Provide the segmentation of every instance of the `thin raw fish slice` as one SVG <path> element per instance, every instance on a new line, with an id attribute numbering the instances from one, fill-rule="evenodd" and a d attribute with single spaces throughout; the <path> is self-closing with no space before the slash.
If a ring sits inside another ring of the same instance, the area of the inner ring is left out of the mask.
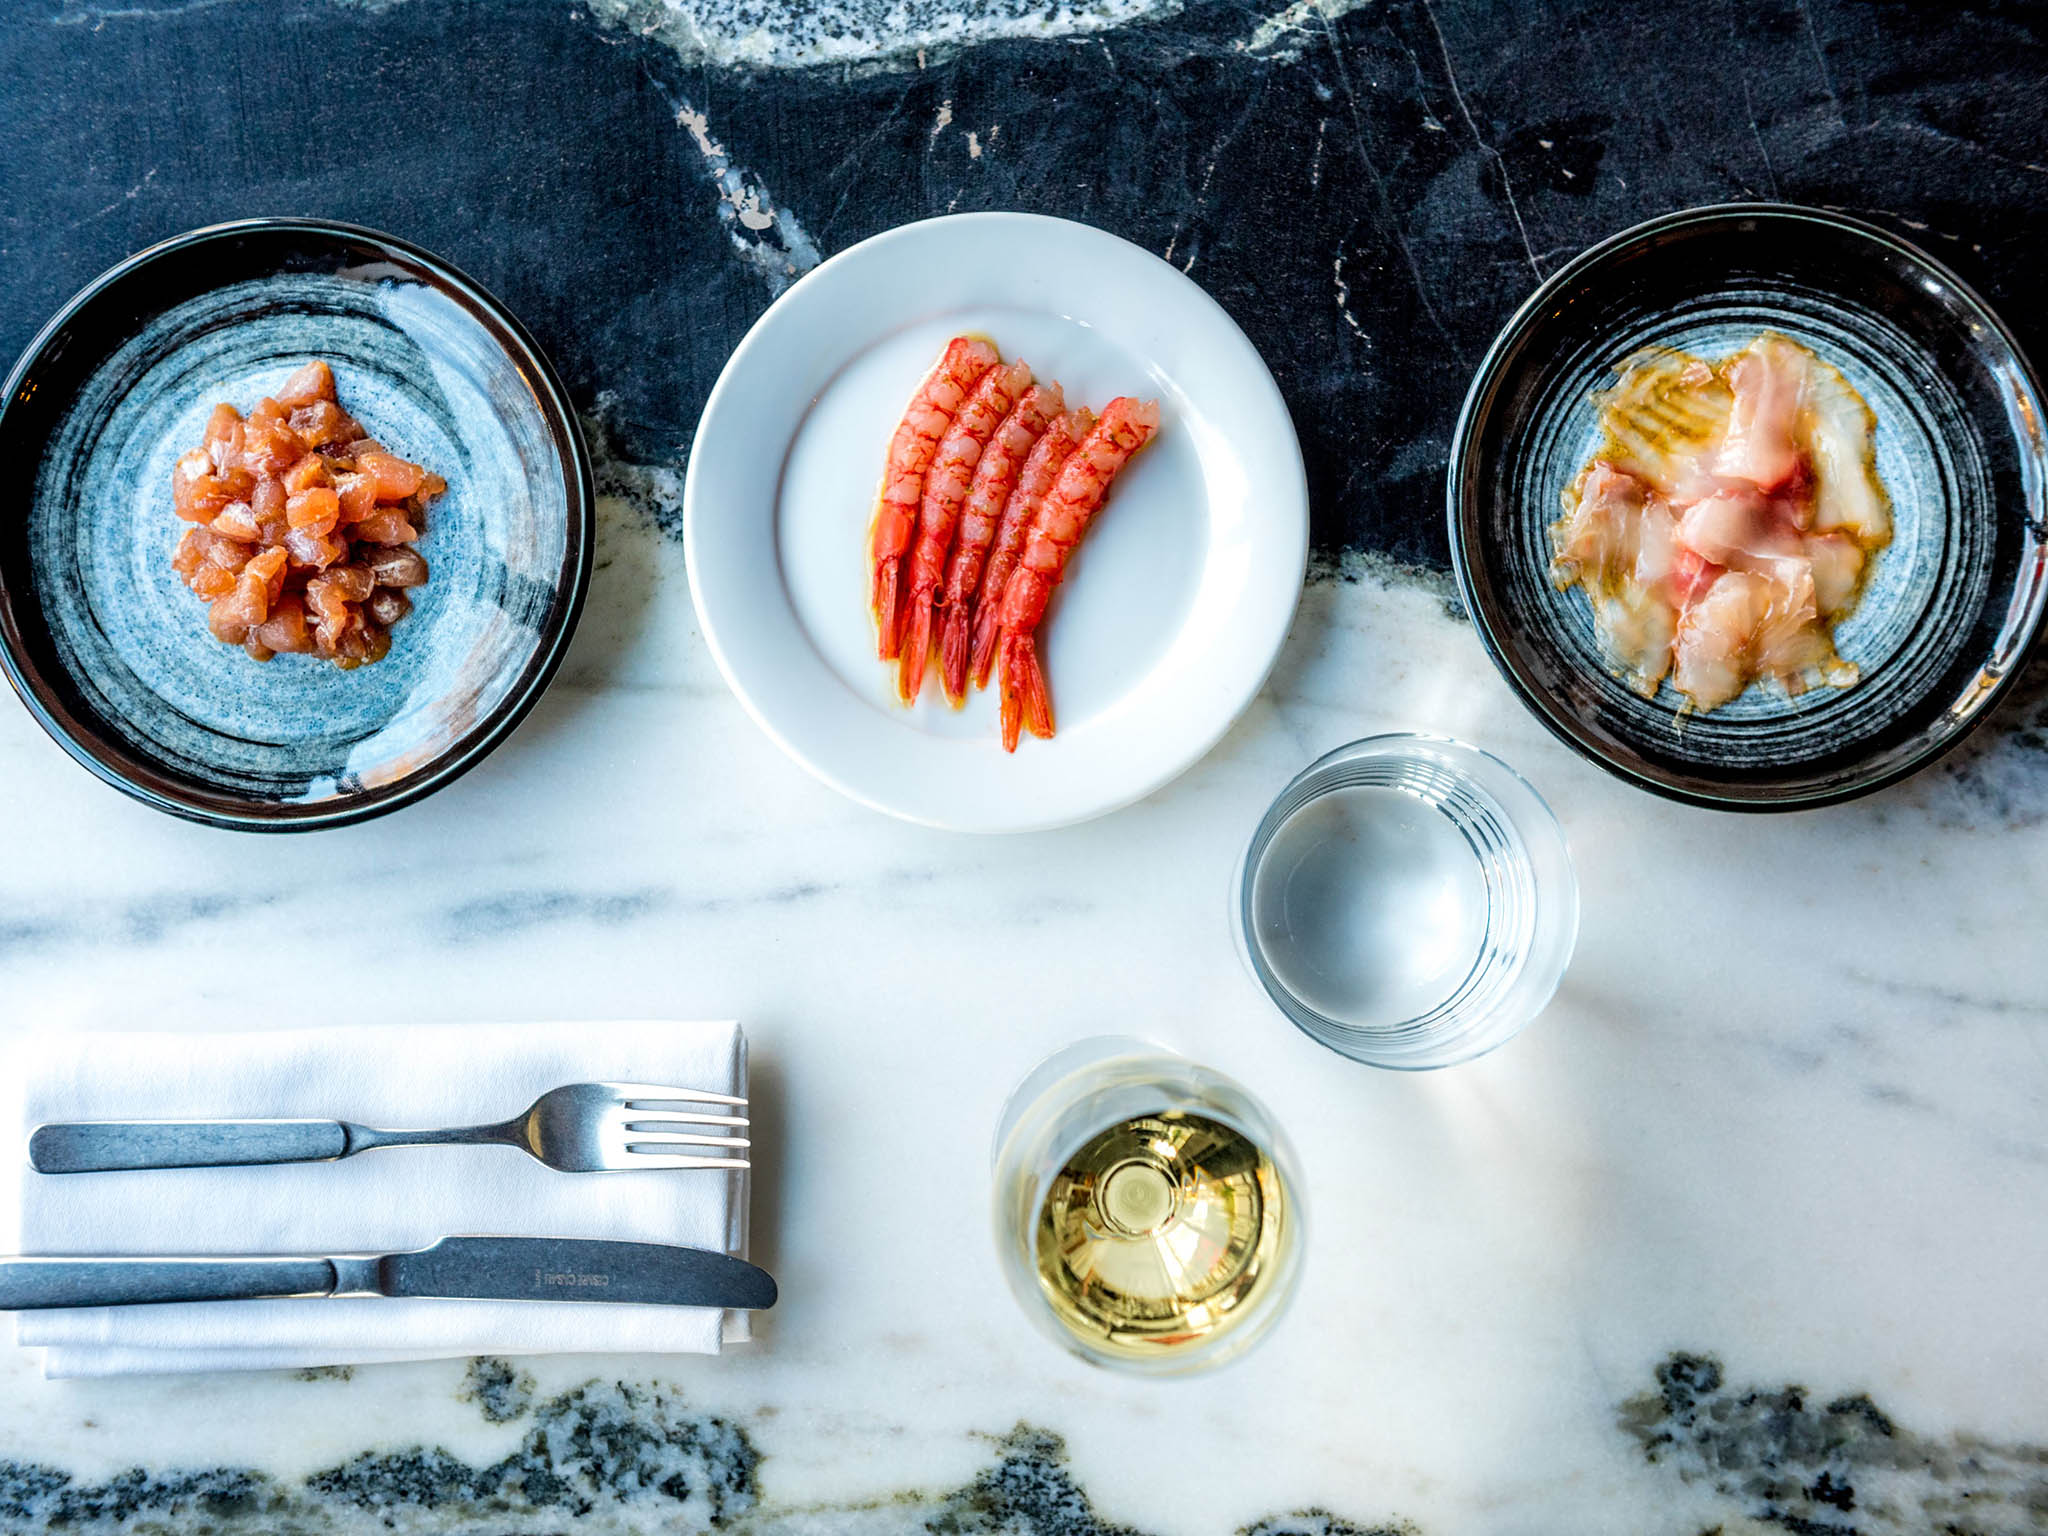
<path id="1" fill-rule="evenodd" d="M 1032 449 L 1005 504 L 978 593 L 972 623 L 973 639 L 970 670 L 975 688 L 986 688 L 995 661 L 1003 595 L 1020 557 L 1035 514 L 1069 456 L 1096 423 L 1093 413 L 1082 406 L 1052 421 Z"/>
<path id="2" fill-rule="evenodd" d="M 1599 634 L 1610 659 L 1637 692 L 1652 696 L 1669 669 L 1671 646 L 1680 616 L 1672 587 L 1679 571 L 1671 517 L 1643 481 L 1605 461 L 1596 461 L 1581 481 L 1573 509 L 1551 530 L 1554 550 L 1552 579 L 1562 590 L 1577 582 L 1585 587 L 1594 608 Z"/>
<path id="3" fill-rule="evenodd" d="M 1689 610 L 1679 628 L 1674 649 L 1673 685 L 1696 709 L 1711 710 L 1735 698 L 1747 686 L 1754 638 L 1770 606 L 1770 584 L 1766 578 L 1748 572 L 1729 572 L 1719 578 L 1700 601 Z"/>
<path id="4" fill-rule="evenodd" d="M 999 360 L 997 350 L 984 339 L 956 336 L 918 388 L 892 438 L 888 451 L 871 534 L 871 606 L 877 623 L 879 656 L 885 660 L 897 657 L 900 643 L 899 568 L 914 539 L 926 477 L 943 437 L 967 394 Z"/>
<path id="5" fill-rule="evenodd" d="M 999 426 L 977 465 L 973 481 L 961 513 L 940 602 L 940 676 L 949 702 L 957 707 L 964 701 L 968 679 L 971 606 L 979 590 L 989 550 L 1029 455 L 1064 406 L 1061 386 L 1051 383 L 1031 386 Z"/>
<path id="6" fill-rule="evenodd" d="M 1565 498 L 1565 516 L 1552 526 L 1555 583 L 1584 586 L 1610 660 L 1647 696 L 1667 674 L 1689 710 L 1708 711 L 1734 700 L 1752 681 L 1772 682 L 1793 696 L 1816 686 L 1848 687 L 1858 670 L 1834 650 L 1832 627 L 1854 609 L 1874 553 L 1890 539 L 1890 507 L 1875 470 L 1873 414 L 1840 372 L 1783 335 L 1767 332 L 1714 366 L 1681 353 L 1653 351 L 1632 358 L 1615 386 L 1598 398 L 1605 441 Z"/>
<path id="7" fill-rule="evenodd" d="M 1015 751 L 1021 726 L 1027 725 L 1034 735 L 1050 739 L 1055 730 L 1050 698 L 1036 650 L 1035 634 L 1071 555 L 1099 509 L 1116 474 L 1155 434 L 1160 418 L 1157 403 L 1117 397 L 1067 460 L 1034 517 L 1019 563 L 1006 584 L 1000 616 L 1001 714 L 1005 750 Z"/>
<path id="8" fill-rule="evenodd" d="M 1836 655 L 1826 629 L 1820 624 L 1814 582 L 1803 561 L 1774 576 L 1732 570 L 1720 577 L 1702 600 L 1687 614 L 1676 639 L 1672 684 L 1699 710 L 1710 710 L 1733 700 L 1755 678 L 1769 678 L 1794 697 L 1816 685 L 1847 686 L 1856 680 L 1857 668 Z"/>
<path id="9" fill-rule="evenodd" d="M 1649 353 L 1630 360 L 1616 385 L 1596 398 L 1609 439 L 1607 456 L 1615 466 L 1646 482 L 1659 496 L 1676 497 L 1699 476 L 1702 461 L 1719 443 L 1734 398 L 1724 381 L 1700 360 L 1681 353 Z"/>
<path id="10" fill-rule="evenodd" d="M 1768 497 L 1754 490 L 1716 493 L 1683 509 L 1676 527 L 1682 546 L 1713 566 L 1769 576 L 1783 588 L 1795 587 L 1810 574 L 1811 544 L 1820 542 L 1801 533 L 1797 521 L 1809 509 L 1803 501 L 1785 497 Z"/>
<path id="11" fill-rule="evenodd" d="M 899 696 L 905 704 L 913 702 L 921 688 L 930 655 L 934 607 L 955 533 L 978 464 L 997 429 L 1031 381 L 1031 370 L 1019 362 L 989 368 L 957 412 L 927 473 L 900 626 Z"/>
<path id="12" fill-rule="evenodd" d="M 1847 534 L 1839 532 L 1807 537 L 1803 550 L 1810 563 L 1818 610 L 1822 618 L 1832 622 L 1845 616 L 1858 597 L 1868 557 L 1863 547 Z"/>
<path id="13" fill-rule="evenodd" d="M 1782 337 L 1767 331 L 1723 368 L 1732 399 L 1722 441 L 1711 465 L 1712 473 L 1724 478 L 1745 481 L 1763 491 L 1777 490 L 1801 470 L 1797 429 L 1805 400 L 1811 356 Z"/>
<path id="14" fill-rule="evenodd" d="M 1874 412 L 1837 369 L 1815 357 L 1809 364 L 1804 442 L 1814 467 L 1816 492 L 1812 526 L 1819 532 L 1846 531 L 1868 552 L 1888 542 L 1892 531 L 1889 501 L 1876 473 Z"/>

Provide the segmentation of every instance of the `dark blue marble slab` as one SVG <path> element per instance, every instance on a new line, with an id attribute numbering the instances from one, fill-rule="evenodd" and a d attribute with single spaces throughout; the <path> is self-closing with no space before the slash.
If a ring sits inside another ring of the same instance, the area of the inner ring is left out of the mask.
<path id="1" fill-rule="evenodd" d="M 1984 290 L 2038 356 L 2048 208 L 2048 11 L 2036 5 L 1928 6 L 1785 0 L 1567 0 L 1537 9 L 1465 0 L 1356 7 L 1198 2 L 1109 30 L 888 52 L 853 63 L 761 68 L 680 47 L 653 0 L 605 0 L 603 19 L 571 1 L 351 0 L 27 0 L 0 11 L 0 64 L 16 85 L 0 103 L 0 352 L 12 356 L 48 312 L 88 277 L 137 246 L 200 223 L 255 213 L 324 214 L 417 239 L 475 274 L 525 318 L 628 459 L 678 461 L 719 365 L 777 287 L 777 274 L 901 222 L 951 210 L 1023 207 L 1098 222 L 1190 269 L 1247 329 L 1275 368 L 1305 442 L 1319 549 L 1361 549 L 1431 568 L 1446 564 L 1440 470 L 1454 413 L 1479 352 L 1536 280 L 1589 242 L 1661 210 L 1719 200 L 1779 198 L 1849 209 L 1922 242 Z M 761 230 L 744 220 L 748 198 L 779 216 Z M 801 25 L 810 6 L 769 7 Z"/>

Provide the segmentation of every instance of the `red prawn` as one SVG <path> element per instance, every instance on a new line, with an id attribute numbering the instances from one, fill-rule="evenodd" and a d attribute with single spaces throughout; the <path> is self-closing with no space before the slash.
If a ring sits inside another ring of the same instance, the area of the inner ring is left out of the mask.
<path id="1" fill-rule="evenodd" d="M 972 624 L 973 639 L 970 668 L 974 687 L 986 688 L 994 664 L 1004 592 L 1021 554 L 1035 514 L 1070 454 L 1096 422 L 1093 413 L 1082 406 L 1051 422 L 1032 449 L 1003 510 L 976 601 Z"/>
<path id="2" fill-rule="evenodd" d="M 1001 717 L 1004 749 L 1014 752 L 1022 726 L 1041 738 L 1051 738 L 1055 729 L 1050 699 L 1036 650 L 1035 633 L 1067 563 L 1121 468 L 1153 435 L 1159 423 L 1158 404 L 1118 396 L 1068 458 L 1035 515 L 1017 567 L 1006 584 L 1000 613 Z"/>
<path id="3" fill-rule="evenodd" d="M 1031 384 L 1031 370 L 1021 362 L 997 365 L 984 373 L 954 417 L 926 474 L 911 557 L 908 589 L 899 618 L 899 697 L 906 705 L 917 699 L 929 661 L 934 604 L 943 581 L 954 533 L 984 449 L 1018 398 Z"/>
<path id="4" fill-rule="evenodd" d="M 900 643 L 899 579 L 901 561 L 912 545 L 927 474 L 941 441 L 967 394 L 1000 359 L 995 347 L 983 339 L 954 337 L 912 398 L 889 446 L 870 539 L 872 567 L 871 604 L 878 630 L 878 655 L 885 660 L 897 657 Z"/>
<path id="5" fill-rule="evenodd" d="M 1057 383 L 1035 385 L 1028 389 L 996 430 L 975 469 L 973 482 L 960 517 L 939 605 L 941 619 L 939 645 L 940 675 L 948 702 L 958 708 L 967 693 L 970 610 L 981 584 L 987 557 L 1004 512 L 1031 451 L 1064 407 L 1063 392 Z"/>

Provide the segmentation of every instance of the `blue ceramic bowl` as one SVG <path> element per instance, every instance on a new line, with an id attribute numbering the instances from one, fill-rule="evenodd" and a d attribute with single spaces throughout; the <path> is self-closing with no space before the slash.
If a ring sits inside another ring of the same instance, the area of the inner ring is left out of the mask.
<path id="1" fill-rule="evenodd" d="M 531 337 L 487 292 L 426 252 L 373 231 L 311 220 L 261 219 L 203 228 L 152 247 L 107 272 L 66 305 L 27 349 L 0 398 L 0 491 L 12 511 L 0 528 L 0 663 L 31 712 L 73 757 L 105 781 L 162 810 L 215 825 L 260 830 L 304 829 L 357 821 L 420 798 L 465 771 L 505 738 L 543 691 L 567 646 L 589 582 L 593 495 L 588 453 L 565 391 Z M 419 547 L 431 571 L 383 661 L 346 672 L 319 657 L 284 655 L 260 664 L 208 634 L 206 609 L 169 566 L 183 527 L 171 511 L 170 466 L 201 438 L 212 405 L 226 400 L 245 412 L 313 356 L 332 362 L 342 403 L 378 441 L 446 478 Z"/>
<path id="2" fill-rule="evenodd" d="M 1970 287 L 1924 252 L 1871 225 L 1817 210 L 1777 205 L 1731 205 L 1676 212 L 1628 230 L 1584 253 L 1551 277 L 1510 321 L 1481 363 L 1454 433 L 1448 481 L 1450 535 L 1460 590 L 1492 660 L 1537 716 L 1569 745 L 1631 782 L 1686 802 L 1731 809 L 1789 809 L 1843 800 L 1910 774 L 1959 742 L 2019 674 L 2048 608 L 2048 448 L 2040 387 L 2010 333 Z M 1594 394 L 1613 382 L 1615 367 L 1646 346 L 1721 356 L 1769 328 L 1788 336 L 1839 369 L 1875 412 L 1877 467 L 1893 503 L 1894 541 L 1879 553 L 1857 609 L 1835 630 L 1839 653 L 1860 666 L 1861 680 L 1846 689 L 1816 688 L 1796 698 L 1759 686 L 1712 713 L 1687 715 L 1670 684 L 1642 699 L 1607 664 L 1585 595 L 1552 585 L 1548 528 L 1561 514 L 1561 496 L 1599 441 Z"/>

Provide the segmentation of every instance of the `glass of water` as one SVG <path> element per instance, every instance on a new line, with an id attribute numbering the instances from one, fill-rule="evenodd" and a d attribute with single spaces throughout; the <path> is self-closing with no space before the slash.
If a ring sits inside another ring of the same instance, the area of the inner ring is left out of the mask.
<path id="1" fill-rule="evenodd" d="M 1574 946 L 1578 916 L 1577 887 L 1562 829 L 1544 801 L 1512 768 L 1486 752 L 1448 738 L 1397 733 L 1366 738 L 1319 758 L 1289 784 L 1260 822 L 1241 866 L 1234 906 L 1242 953 L 1256 979 L 1284 1014 L 1310 1036 L 1357 1061 L 1397 1069 L 1436 1068 L 1471 1059 L 1505 1042 L 1543 1009 L 1559 985 Z"/>

